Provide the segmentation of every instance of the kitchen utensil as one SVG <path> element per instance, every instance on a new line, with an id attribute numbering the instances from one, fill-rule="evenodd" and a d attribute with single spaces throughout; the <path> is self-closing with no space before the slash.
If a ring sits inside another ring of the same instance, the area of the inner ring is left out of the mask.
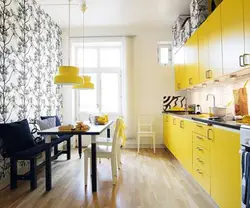
<path id="1" fill-rule="evenodd" d="M 221 118 L 225 116 L 226 116 L 226 109 L 228 108 L 224 107 L 210 107 L 209 109 L 210 113 L 209 113 L 211 117 L 212 114 L 213 117 L 217 117 Z"/>
<path id="2" fill-rule="evenodd" d="M 201 114 L 201 107 L 198 103 L 195 108 L 195 114 Z"/>

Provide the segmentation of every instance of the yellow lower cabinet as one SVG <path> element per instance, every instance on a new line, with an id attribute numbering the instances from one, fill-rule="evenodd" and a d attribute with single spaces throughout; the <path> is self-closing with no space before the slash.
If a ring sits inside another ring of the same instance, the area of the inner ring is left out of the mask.
<path id="1" fill-rule="evenodd" d="M 179 125 L 180 119 L 175 117 L 172 118 L 172 123 L 170 123 L 171 129 L 171 143 L 170 141 L 171 145 L 170 144 L 171 148 L 171 151 L 174 156 L 178 159 L 179 159 L 179 152 L 181 152 L 177 150 L 179 150 L 179 142 L 181 135 L 180 128 L 179 130 Z"/>
<path id="2" fill-rule="evenodd" d="M 206 149 L 200 146 L 193 140 L 193 175 L 200 185 L 210 194 L 210 151 L 206 150 Z"/>
<path id="3" fill-rule="evenodd" d="M 168 123 L 169 116 L 167 114 L 163 114 L 163 134 L 164 144 L 167 148 L 168 140 L 168 130 L 169 132 Z"/>
<path id="4" fill-rule="evenodd" d="M 241 208 L 241 189 L 240 156 L 239 152 L 240 146 L 240 137 L 239 133 L 228 130 L 218 128 L 214 128 L 213 130 L 209 132 L 210 138 L 212 138 L 211 149 L 211 195 L 214 200 L 220 208 Z"/>
<path id="5" fill-rule="evenodd" d="M 185 120 L 180 120 L 180 134 L 179 145 L 180 147 L 179 152 L 180 162 L 189 173 L 192 173 L 192 125 L 193 125 L 191 121 Z"/>

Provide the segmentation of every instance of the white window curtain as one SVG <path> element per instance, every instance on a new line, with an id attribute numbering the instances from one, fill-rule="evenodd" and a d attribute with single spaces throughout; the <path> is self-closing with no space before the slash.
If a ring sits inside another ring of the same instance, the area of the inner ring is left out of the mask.
<path id="1" fill-rule="evenodd" d="M 124 63 L 123 64 L 124 66 L 122 80 L 123 78 L 122 85 L 122 93 L 123 97 L 122 102 L 122 115 L 124 116 L 124 120 L 126 127 L 126 134 L 127 138 L 132 138 L 133 134 L 136 130 L 136 122 L 135 109 L 134 96 L 135 90 L 134 92 L 133 73 L 133 65 L 134 67 L 133 59 L 134 55 L 133 50 L 134 46 L 133 41 L 134 43 L 134 37 L 124 37 L 123 40 L 123 44 L 124 50 L 123 59 Z"/>

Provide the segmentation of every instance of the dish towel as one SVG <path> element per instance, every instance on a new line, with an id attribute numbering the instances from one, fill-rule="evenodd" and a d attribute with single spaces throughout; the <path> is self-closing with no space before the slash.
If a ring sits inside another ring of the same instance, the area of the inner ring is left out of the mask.
<path id="1" fill-rule="evenodd" d="M 248 152 L 244 151 L 242 153 L 242 161 L 241 159 L 242 165 L 242 203 L 246 205 L 247 196 L 246 198 L 247 190 L 247 181 L 248 177 L 247 179 L 248 171 L 249 173 L 247 166 L 246 168 L 247 164 L 247 160 Z"/>

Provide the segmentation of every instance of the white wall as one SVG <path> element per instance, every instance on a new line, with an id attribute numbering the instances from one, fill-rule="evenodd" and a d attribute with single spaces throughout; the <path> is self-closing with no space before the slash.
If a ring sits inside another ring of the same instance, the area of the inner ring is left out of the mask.
<path id="1" fill-rule="evenodd" d="M 233 90 L 238 90 L 239 88 L 243 88 L 246 82 L 249 78 L 249 76 L 247 76 L 242 80 L 238 80 L 227 82 L 220 83 L 211 85 L 206 87 L 207 88 L 201 88 L 187 92 L 188 102 L 188 104 L 200 104 L 202 109 L 203 114 L 204 113 L 208 113 L 209 111 L 209 106 L 210 108 L 213 104 L 212 97 L 211 98 L 210 96 L 208 101 L 206 100 L 207 94 L 211 94 L 215 95 L 216 100 L 215 101 L 216 106 L 227 106 L 231 101 L 232 103 L 231 105 L 227 107 L 227 114 L 231 114 L 235 115 L 234 104 L 234 99 Z M 248 83 L 246 87 L 247 88 L 248 98 L 248 108 L 250 112 L 250 86 Z"/>
<path id="2" fill-rule="evenodd" d="M 132 117 L 133 122 L 126 125 L 130 127 L 130 135 L 132 135 L 132 139 L 128 140 L 127 144 L 137 144 L 135 139 L 136 135 L 137 114 L 142 113 L 148 113 L 154 115 L 154 128 L 157 134 L 156 144 L 163 144 L 163 138 L 162 117 L 161 113 L 162 109 L 161 102 L 164 95 L 174 95 L 174 69 L 161 66 L 157 63 L 157 41 L 171 41 L 171 29 L 160 27 L 140 28 L 136 27 L 106 27 L 98 28 L 85 28 L 85 36 L 111 36 L 136 35 L 134 42 L 134 50 L 132 80 L 133 98 L 132 103 L 134 115 Z M 73 115 L 72 114 L 72 104 L 68 98 L 72 98 L 71 91 L 70 89 L 64 90 L 64 122 L 68 123 L 72 122 Z M 76 29 L 71 29 L 71 36 L 81 36 L 82 28 Z M 64 60 L 67 60 L 67 44 L 64 44 Z M 67 31 L 64 31 L 64 43 L 66 43 L 65 37 L 67 37 Z M 147 138 L 143 143 L 148 143 Z"/>

